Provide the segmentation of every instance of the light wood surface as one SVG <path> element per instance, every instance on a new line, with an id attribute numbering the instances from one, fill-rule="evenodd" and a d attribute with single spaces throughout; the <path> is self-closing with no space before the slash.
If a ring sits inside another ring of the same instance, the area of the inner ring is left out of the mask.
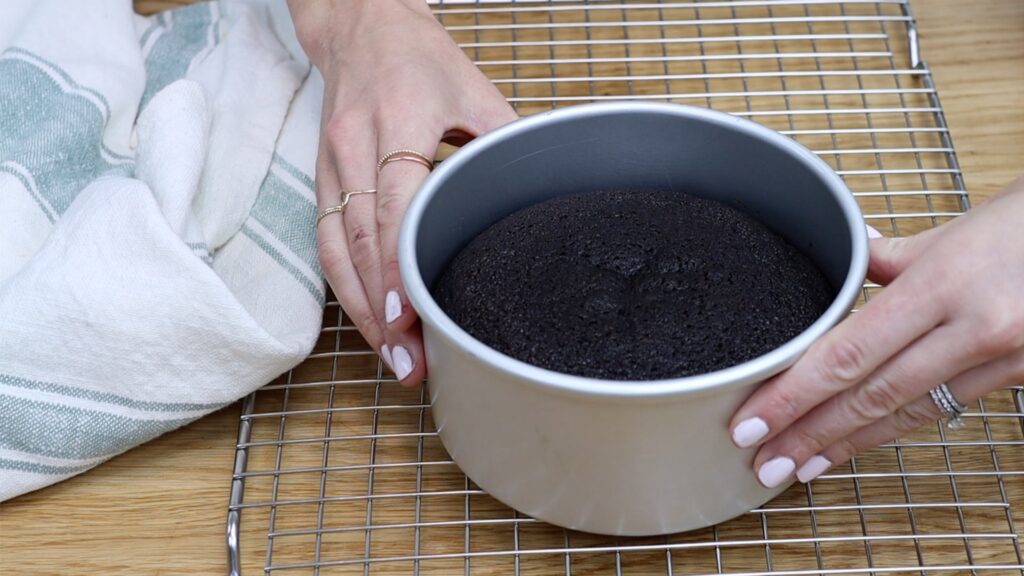
<path id="1" fill-rule="evenodd" d="M 999 0 L 971 3 L 970 7 L 955 0 L 926 0 L 910 2 L 921 32 L 921 50 L 933 73 L 969 190 L 975 205 L 1024 173 L 1024 27 L 1024 3 L 1014 0 Z"/>
<path id="2" fill-rule="evenodd" d="M 78 477 L 0 505 L 0 572 L 19 574 L 217 574 L 225 572 L 224 526 L 239 408 L 234 405 L 121 456 Z M 923 54 L 931 66 L 968 186 L 976 204 L 1024 171 L 1024 13 L 1024 4 L 1016 0 L 988 0 L 971 2 L 968 9 L 961 0 L 917 0 L 912 3 L 920 28 Z M 1024 470 L 1024 449 L 1001 454 L 1003 466 Z M 135 5 L 143 12 L 186 2 L 140 0 Z M 1024 507 L 1024 481 L 1008 486 L 1018 511 Z"/>

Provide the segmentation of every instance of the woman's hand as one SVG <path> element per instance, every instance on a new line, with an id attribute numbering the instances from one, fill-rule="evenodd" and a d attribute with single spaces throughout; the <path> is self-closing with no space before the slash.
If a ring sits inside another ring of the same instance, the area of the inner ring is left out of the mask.
<path id="1" fill-rule="evenodd" d="M 422 0 L 294 0 L 289 2 L 298 36 L 313 64 L 321 71 L 325 81 L 320 144 L 316 173 L 318 207 L 322 209 L 340 204 L 339 191 L 377 189 L 376 194 L 353 195 L 343 214 L 329 214 L 318 226 L 320 258 L 327 277 L 347 314 L 371 346 L 388 362 L 404 385 L 419 383 L 426 374 L 422 341 L 415 315 L 406 298 L 399 275 L 397 248 L 400 225 L 410 200 L 430 170 L 417 162 L 401 161 L 388 163 L 378 174 L 377 159 L 394 150 L 411 149 L 433 159 L 440 140 L 460 143 L 517 118 L 503 96 L 459 49 Z"/>
<path id="2" fill-rule="evenodd" d="M 858 453 L 901 436 L 940 416 L 928 392 L 944 381 L 961 404 L 968 404 L 990 391 L 1024 380 L 1024 177 L 980 207 L 947 224 L 906 239 L 872 238 L 869 277 L 887 288 L 821 339 L 790 369 L 761 386 L 736 413 L 730 425 L 734 441 L 741 447 L 760 445 L 753 464 L 760 482 L 769 487 L 780 485 L 794 474 L 804 483 Z"/>

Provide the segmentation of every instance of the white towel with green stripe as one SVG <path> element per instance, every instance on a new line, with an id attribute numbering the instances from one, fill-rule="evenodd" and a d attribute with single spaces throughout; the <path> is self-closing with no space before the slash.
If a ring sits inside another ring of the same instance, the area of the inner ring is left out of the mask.
<path id="1" fill-rule="evenodd" d="M 317 259 L 313 183 L 322 81 L 300 55 L 282 2 L 274 9 L 237 0 L 198 4 L 143 19 L 126 0 L 6 0 L 0 14 L 0 501 L 64 479 L 240 398 L 301 361 L 315 344 L 326 294 Z"/>

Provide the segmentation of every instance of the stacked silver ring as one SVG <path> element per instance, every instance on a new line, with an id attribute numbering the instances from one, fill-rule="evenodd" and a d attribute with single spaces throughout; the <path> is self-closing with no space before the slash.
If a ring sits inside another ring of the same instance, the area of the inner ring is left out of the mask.
<path id="1" fill-rule="evenodd" d="M 929 394 L 945 419 L 946 426 L 951 429 L 958 429 L 964 426 L 962 415 L 968 411 L 968 407 L 958 402 L 946 384 L 943 383 L 938 386 L 930 390 Z"/>

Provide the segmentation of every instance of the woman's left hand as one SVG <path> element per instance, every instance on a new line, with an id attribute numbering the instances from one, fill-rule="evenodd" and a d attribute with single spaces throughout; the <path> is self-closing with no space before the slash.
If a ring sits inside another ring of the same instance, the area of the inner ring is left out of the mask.
<path id="1" fill-rule="evenodd" d="M 761 483 L 772 488 L 795 476 L 804 483 L 861 452 L 899 437 L 940 416 L 928 391 L 945 382 L 960 404 L 969 404 L 990 391 L 1024 380 L 1024 178 L 1019 178 L 987 203 L 951 222 L 906 239 L 872 238 L 868 277 L 887 288 L 814 344 L 792 368 L 762 385 L 735 414 L 729 426 L 734 442 L 741 447 L 760 445 L 753 466 Z"/>

